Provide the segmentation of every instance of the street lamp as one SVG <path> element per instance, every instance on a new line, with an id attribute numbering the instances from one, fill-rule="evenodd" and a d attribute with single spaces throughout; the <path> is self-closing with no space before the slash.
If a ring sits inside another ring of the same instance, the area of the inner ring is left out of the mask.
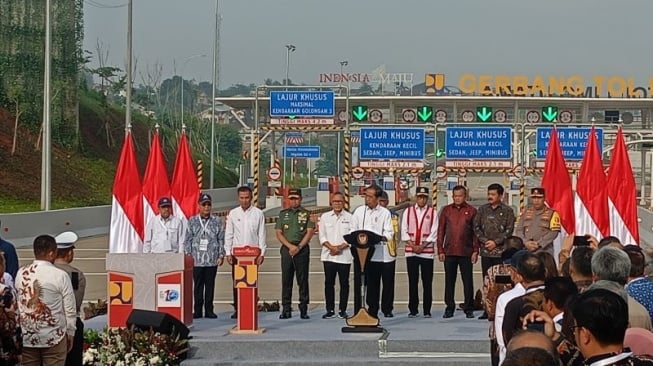
<path id="1" fill-rule="evenodd" d="M 220 27 L 219 0 L 216 0 L 215 9 L 215 21 L 214 40 L 213 59 L 212 82 L 212 101 L 211 126 L 210 171 L 210 189 L 214 189 L 214 168 L 215 146 L 215 126 L 216 90 L 219 91 L 219 69 L 218 65 L 219 61 L 219 49 Z"/>
<path id="2" fill-rule="evenodd" d="M 286 75 L 284 83 L 285 86 L 289 85 L 289 77 L 290 59 L 290 53 L 295 51 L 297 47 L 291 44 L 289 44 L 285 45 L 285 46 L 287 50 L 286 65 Z"/>
<path id="3" fill-rule="evenodd" d="M 339 85 L 339 89 L 338 89 L 341 94 L 342 90 L 341 92 L 342 83 L 343 71 L 344 66 L 346 66 L 348 65 L 348 61 L 346 60 L 342 60 L 344 61 L 340 61 L 340 66 Z"/>
<path id="4" fill-rule="evenodd" d="M 41 210 L 50 211 L 51 193 L 51 138 L 50 121 L 51 103 L 50 99 L 51 88 L 50 84 L 51 64 L 51 27 L 50 23 L 51 17 L 51 4 L 50 0 L 46 0 L 45 19 L 45 34 L 44 87 L 43 119 L 42 144 L 42 157 L 41 180 Z"/>
<path id="5" fill-rule="evenodd" d="M 337 137 L 337 161 L 336 174 L 339 178 L 340 174 L 339 170 L 340 168 L 340 154 L 341 134 L 341 130 L 336 133 Z M 340 61 L 340 78 L 339 89 L 338 89 L 341 94 L 342 90 L 342 86 L 341 79 L 342 81 L 343 70 L 345 66 L 348 66 L 348 61 L 346 60 L 342 60 L 344 61 Z M 350 113 L 346 108 L 345 112 L 346 114 Z"/>
<path id="6" fill-rule="evenodd" d="M 181 86 L 181 122 L 182 128 L 184 125 L 184 88 L 183 81 L 184 83 L 183 75 L 184 69 L 187 63 L 193 59 L 202 57 L 206 57 L 206 54 L 198 54 L 191 56 L 187 57 L 182 65 L 181 72 L 180 70 Z"/>

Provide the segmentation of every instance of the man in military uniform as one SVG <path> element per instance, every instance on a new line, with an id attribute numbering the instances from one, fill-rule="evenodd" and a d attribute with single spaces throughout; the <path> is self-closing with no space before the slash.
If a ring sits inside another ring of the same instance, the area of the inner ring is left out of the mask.
<path id="1" fill-rule="evenodd" d="M 288 190 L 288 198 L 290 202 L 290 208 L 281 211 L 275 226 L 276 237 L 281 244 L 282 296 L 282 311 L 279 318 L 284 319 L 291 318 L 291 308 L 293 281 L 293 274 L 296 275 L 299 291 L 299 307 L 301 319 L 309 319 L 307 308 L 309 301 L 309 285 L 308 281 L 310 252 L 309 243 L 312 237 L 315 225 L 310 219 L 310 212 L 301 206 L 302 195 L 300 189 L 293 188 Z"/>
<path id="2" fill-rule="evenodd" d="M 83 272 L 69 264 L 74 260 L 74 244 L 78 239 L 78 235 L 71 231 L 67 231 L 60 234 L 55 237 L 57 248 L 56 258 L 53 265 L 67 273 L 70 278 L 75 298 L 77 317 L 75 334 L 73 340 L 73 345 L 67 355 L 65 365 L 68 366 L 83 366 L 83 342 L 84 324 L 79 316 L 79 314 L 84 297 L 86 285 L 86 280 Z"/>
<path id="3" fill-rule="evenodd" d="M 560 232 L 561 226 L 559 214 L 553 209 L 545 205 L 545 190 L 542 188 L 532 188 L 530 196 L 530 204 L 525 210 L 519 219 L 513 235 L 520 237 L 524 241 L 526 249 L 534 253 L 545 251 L 553 255 L 554 252 L 553 243 Z"/>

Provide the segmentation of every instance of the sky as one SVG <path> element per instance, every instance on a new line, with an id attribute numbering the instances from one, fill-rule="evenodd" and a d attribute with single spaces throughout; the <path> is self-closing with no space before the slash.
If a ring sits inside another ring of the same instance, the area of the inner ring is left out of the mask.
<path id="1" fill-rule="evenodd" d="M 224 88 L 236 83 L 262 83 L 266 77 L 282 81 L 286 71 L 286 43 L 297 46 L 290 58 L 290 79 L 296 83 L 317 84 L 320 73 L 340 72 L 340 61 L 348 60 L 345 72 L 370 72 L 383 63 L 388 72 L 415 73 L 415 83 L 422 82 L 424 73 L 445 73 L 448 84 L 455 85 L 462 74 L 487 75 L 565 76 L 578 75 L 586 79 L 597 75 L 633 77 L 638 85 L 648 84 L 653 49 L 650 45 L 650 16 L 653 12 L 653 0 L 610 0 L 400 0 L 218 0 L 221 14 L 220 60 L 219 85 Z M 211 80 L 216 0 L 133 0 L 133 48 L 137 63 L 136 84 L 141 83 L 138 73 L 157 62 L 163 65 L 164 79 L 175 74 L 198 81 Z M 93 52 L 93 66 L 97 66 L 96 43 L 100 41 L 109 52 L 109 64 L 123 68 L 126 60 L 127 6 L 127 0 L 84 0 L 85 49 Z M 98 5 L 119 6 L 108 9 Z"/>

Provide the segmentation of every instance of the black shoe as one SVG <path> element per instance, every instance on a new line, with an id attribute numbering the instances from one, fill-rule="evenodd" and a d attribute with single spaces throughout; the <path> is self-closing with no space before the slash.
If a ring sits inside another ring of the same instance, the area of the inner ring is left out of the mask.
<path id="1" fill-rule="evenodd" d="M 193 313 L 193 318 L 195 319 L 202 318 L 202 314 L 200 313 Z"/>
<path id="2" fill-rule="evenodd" d="M 310 319 L 310 316 L 305 312 L 301 312 L 300 317 L 302 319 Z"/>
<path id="3" fill-rule="evenodd" d="M 280 314 L 279 319 L 290 319 L 292 316 L 290 311 L 284 311 Z"/>
<path id="4" fill-rule="evenodd" d="M 340 311 L 338 314 L 338 318 L 343 319 L 347 319 L 349 317 L 346 311 Z"/>
<path id="5" fill-rule="evenodd" d="M 465 314 L 466 314 L 466 318 L 469 319 L 473 319 L 475 317 L 473 311 L 466 311 Z"/>
<path id="6" fill-rule="evenodd" d="M 433 316 L 429 313 L 425 313 L 424 316 L 424 318 L 430 318 Z"/>
<path id="7" fill-rule="evenodd" d="M 482 315 L 478 317 L 478 319 L 483 320 L 487 320 L 488 318 L 488 314 L 485 312 L 484 311 Z"/>
<path id="8" fill-rule="evenodd" d="M 452 318 L 454 316 L 454 312 L 449 310 L 448 310 L 443 314 L 443 318 L 447 319 L 448 318 Z"/>
<path id="9" fill-rule="evenodd" d="M 216 319 L 217 317 L 217 315 L 215 313 L 211 312 L 206 312 L 205 315 L 206 318 L 212 319 Z"/>
<path id="10" fill-rule="evenodd" d="M 327 311 L 322 317 L 322 319 L 331 319 L 336 317 L 336 315 L 334 311 Z"/>
<path id="11" fill-rule="evenodd" d="M 389 313 L 384 313 L 384 317 L 387 318 L 393 318 L 394 316 L 392 312 L 387 312 Z"/>
<path id="12" fill-rule="evenodd" d="M 416 318 L 418 315 L 418 313 L 409 313 L 408 316 L 408 318 Z"/>
<path id="13" fill-rule="evenodd" d="M 236 319 L 238 318 L 238 314 L 239 313 L 235 312 L 229 317 L 232 319 Z"/>

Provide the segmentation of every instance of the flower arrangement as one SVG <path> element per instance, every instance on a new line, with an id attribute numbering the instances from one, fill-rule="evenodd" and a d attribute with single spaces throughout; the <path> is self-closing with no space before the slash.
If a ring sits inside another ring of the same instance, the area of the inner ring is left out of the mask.
<path id="1" fill-rule="evenodd" d="M 105 328 L 101 333 L 94 330 L 84 330 L 84 350 L 83 365 L 124 366 L 132 365 L 141 366 L 172 366 L 179 365 L 188 349 L 188 343 L 177 335 L 170 336 L 149 330 L 141 331 L 133 327 L 127 328 Z"/>

